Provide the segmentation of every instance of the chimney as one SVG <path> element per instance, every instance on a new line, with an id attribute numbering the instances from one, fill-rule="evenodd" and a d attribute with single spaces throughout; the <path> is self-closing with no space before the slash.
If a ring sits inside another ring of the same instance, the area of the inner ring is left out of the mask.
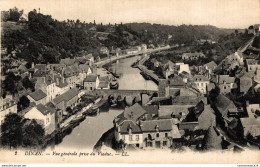
<path id="1" fill-rule="evenodd" d="M 34 68 L 34 62 L 32 62 L 31 67 L 32 68 Z"/>
<path id="2" fill-rule="evenodd" d="M 64 76 L 62 76 L 62 83 L 66 82 L 64 80 Z"/>
<path id="3" fill-rule="evenodd" d="M 249 101 L 247 99 L 246 104 L 247 108 L 249 105 Z"/>
<path id="4" fill-rule="evenodd" d="M 59 85 L 59 78 L 57 76 L 56 81 L 56 85 Z"/>

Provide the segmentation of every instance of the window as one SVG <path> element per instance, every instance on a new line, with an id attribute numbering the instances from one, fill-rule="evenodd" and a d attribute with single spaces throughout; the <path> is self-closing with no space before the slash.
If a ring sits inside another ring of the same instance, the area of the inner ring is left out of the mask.
<path id="1" fill-rule="evenodd" d="M 224 89 L 226 89 L 226 86 L 224 86 Z"/>
<path id="2" fill-rule="evenodd" d="M 49 118 L 47 118 L 46 123 L 49 123 Z"/>
<path id="3" fill-rule="evenodd" d="M 122 135 L 122 140 L 125 140 L 125 135 Z"/>
<path id="4" fill-rule="evenodd" d="M 159 137 L 159 133 L 158 134 L 157 132 L 156 137 Z"/>
<path id="5" fill-rule="evenodd" d="M 132 135 L 129 135 L 129 141 L 132 141 Z"/>
<path id="6" fill-rule="evenodd" d="M 139 135 L 136 135 L 136 141 L 139 141 Z"/>
<path id="7" fill-rule="evenodd" d="M 203 86 L 203 83 L 201 83 L 201 86 Z"/>
<path id="8" fill-rule="evenodd" d="M 163 146 L 167 146 L 167 141 L 163 141 Z"/>
<path id="9" fill-rule="evenodd" d="M 168 137 L 168 133 L 165 133 L 165 137 Z"/>

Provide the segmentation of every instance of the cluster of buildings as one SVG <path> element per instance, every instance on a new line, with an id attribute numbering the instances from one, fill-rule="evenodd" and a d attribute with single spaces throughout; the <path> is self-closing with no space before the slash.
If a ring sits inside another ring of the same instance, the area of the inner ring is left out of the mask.
<path id="1" fill-rule="evenodd" d="M 97 68 L 94 64 L 94 59 L 92 55 L 88 55 L 80 57 L 72 59 L 68 58 L 64 59 L 61 59 L 59 64 L 36 64 L 32 63 L 32 67 L 21 74 L 26 75 L 30 78 L 29 79 L 35 82 L 35 91 L 27 94 L 26 97 L 29 99 L 30 103 L 29 107 L 19 112 L 18 114 L 25 118 L 32 119 L 36 119 L 39 123 L 43 125 L 46 135 L 51 134 L 54 130 L 58 128 L 60 123 L 67 114 L 68 108 L 72 109 L 76 107 L 79 103 L 81 94 L 79 93 L 81 89 L 85 89 L 87 91 L 91 91 L 97 89 L 109 89 L 109 85 L 110 77 L 106 70 L 102 68 Z M 10 97 L 1 100 L 1 113 L 0 111 L 1 124 L 2 124 L 6 115 L 10 113 L 17 113 L 17 110 L 17 102 Z"/>
<path id="2" fill-rule="evenodd" d="M 199 149 L 235 149 L 234 145 L 226 138 L 227 134 L 238 140 L 248 140 L 248 135 L 255 141 L 259 141 L 260 133 L 260 106 L 259 102 L 252 104 L 249 100 L 245 101 L 240 101 L 231 97 L 244 97 L 248 94 L 256 94 L 260 95 L 260 69 L 258 60 L 252 58 L 248 59 L 243 53 L 236 52 L 226 57 L 218 66 L 213 60 L 205 65 L 195 67 L 195 74 L 191 74 L 189 65 L 182 63 L 174 63 L 170 61 L 164 63 L 160 62 L 155 59 L 150 59 L 155 67 L 163 66 L 165 79 L 159 79 L 158 97 L 154 97 L 148 102 L 142 106 L 136 103 L 133 107 L 126 108 L 124 112 L 115 118 L 114 122 L 115 130 L 115 134 L 117 141 L 123 140 L 126 144 L 130 144 L 135 147 L 144 149 L 155 148 L 166 148 L 173 147 L 179 141 L 187 138 L 188 134 L 202 131 L 207 132 L 199 134 L 194 138 L 188 138 L 192 144 L 189 146 Z M 201 57 L 198 53 L 197 58 L 192 57 L 192 61 Z M 224 148 L 223 143 L 228 143 Z M 215 140 L 208 139 L 209 136 Z M 231 72 L 237 70 L 235 74 Z M 187 53 L 182 56 L 186 57 Z M 226 133 L 222 133 L 223 129 Z"/>

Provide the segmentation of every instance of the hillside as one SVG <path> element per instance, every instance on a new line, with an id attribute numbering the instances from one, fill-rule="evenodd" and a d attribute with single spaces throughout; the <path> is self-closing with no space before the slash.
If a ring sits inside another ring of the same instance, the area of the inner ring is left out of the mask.
<path id="1" fill-rule="evenodd" d="M 191 45 L 199 39 L 207 39 L 218 40 L 235 30 L 228 30 L 222 29 L 212 26 L 195 26 L 188 25 L 174 26 L 145 23 L 133 23 L 114 25 L 105 25 L 93 23 L 87 23 L 76 20 L 58 21 L 51 16 L 38 13 L 35 10 L 28 13 L 28 21 L 21 24 L 8 21 L 2 22 L 2 47 L 7 49 L 7 55 L 16 50 L 16 58 L 20 59 L 24 59 L 29 62 L 35 61 L 35 63 L 57 63 L 61 58 L 81 56 L 81 53 L 92 53 L 95 57 L 99 55 L 99 51 L 100 47 L 105 46 L 110 49 L 119 47 L 123 49 L 138 45 L 143 43 L 147 44 L 152 44 L 156 46 L 160 44 L 182 44 Z"/>

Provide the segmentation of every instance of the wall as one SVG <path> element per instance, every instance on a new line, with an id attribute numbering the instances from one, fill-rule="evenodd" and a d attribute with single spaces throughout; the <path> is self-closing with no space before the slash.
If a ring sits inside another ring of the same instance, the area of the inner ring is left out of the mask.
<path id="1" fill-rule="evenodd" d="M 151 147 L 146 144 L 149 142 L 153 143 L 152 144 L 151 148 L 156 148 L 156 142 L 159 142 L 160 144 L 160 148 L 169 148 L 171 146 L 172 142 L 170 138 L 172 135 L 171 136 L 171 131 L 165 131 L 167 132 L 154 132 L 146 133 L 148 132 L 143 133 L 144 145 L 143 143 L 144 148 L 148 148 Z M 167 141 L 167 144 L 165 146 L 163 145 L 163 141 Z M 149 140 L 149 134 L 151 135 L 152 139 L 155 139 L 153 140 Z M 165 137 L 165 133 L 169 134 L 168 135 L 168 137 Z M 156 136 L 157 133 L 159 134 L 159 137 Z M 146 139 L 147 137 L 147 141 Z"/>

